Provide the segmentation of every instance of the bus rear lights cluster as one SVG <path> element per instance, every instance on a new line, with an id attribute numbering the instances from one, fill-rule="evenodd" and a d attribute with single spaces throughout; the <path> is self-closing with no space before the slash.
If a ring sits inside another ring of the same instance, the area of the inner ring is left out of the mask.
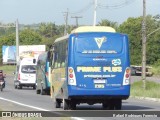
<path id="1" fill-rule="evenodd" d="M 125 75 L 126 78 L 128 79 L 130 76 L 130 69 L 128 68 L 126 68 Z"/>
<path id="2" fill-rule="evenodd" d="M 68 67 L 68 84 L 71 85 L 76 85 L 76 79 L 75 75 L 74 70 L 72 67 Z"/>
<path id="3" fill-rule="evenodd" d="M 130 83 L 130 77 L 131 71 L 129 67 L 127 67 L 125 71 L 123 81 L 123 85 L 129 85 Z"/>

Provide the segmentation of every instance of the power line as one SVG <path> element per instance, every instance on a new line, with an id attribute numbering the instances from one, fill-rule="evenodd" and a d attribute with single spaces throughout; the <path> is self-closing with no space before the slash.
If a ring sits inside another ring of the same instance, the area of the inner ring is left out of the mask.
<path id="1" fill-rule="evenodd" d="M 124 1 L 123 2 L 112 5 L 106 5 L 98 4 L 99 9 L 100 8 L 107 9 L 116 9 L 121 8 L 130 4 L 131 4 L 137 0 L 126 0 Z"/>
<path id="2" fill-rule="evenodd" d="M 76 12 L 75 12 L 69 14 L 75 15 L 73 14 L 79 14 L 85 12 L 94 5 L 94 2 L 92 2 L 88 4 L 83 8 L 81 9 Z"/>

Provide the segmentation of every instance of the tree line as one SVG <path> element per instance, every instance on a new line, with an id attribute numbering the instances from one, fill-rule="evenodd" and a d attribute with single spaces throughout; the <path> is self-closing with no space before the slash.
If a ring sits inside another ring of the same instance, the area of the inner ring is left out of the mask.
<path id="1" fill-rule="evenodd" d="M 42 23 L 30 25 L 18 25 L 20 26 L 19 35 L 19 45 L 43 45 L 41 44 L 48 46 L 52 44 L 53 44 L 54 40 L 59 37 L 64 35 L 64 25 L 57 25 L 54 23 L 49 22 L 51 23 Z M 127 20 L 120 24 L 116 22 L 107 20 L 108 19 L 103 19 L 99 22 L 98 22 L 97 26 L 110 26 L 116 29 L 117 32 L 128 34 L 129 40 L 130 52 L 130 56 L 131 64 L 136 65 L 141 65 L 142 59 L 142 16 L 138 17 L 131 17 L 127 19 Z M 160 15 L 153 16 L 151 15 L 147 15 L 146 20 L 146 32 L 148 36 L 147 37 L 147 45 L 146 50 L 147 57 L 146 61 L 147 65 L 152 65 L 159 64 L 160 66 L 160 30 L 158 31 L 158 28 L 160 28 Z M 16 45 L 16 41 L 15 28 L 0 28 L 0 58 L 2 58 L 2 46 L 5 45 L 7 46 Z M 73 25 L 68 25 L 67 30 L 68 34 L 69 33 L 76 27 Z M 157 30 L 156 32 L 153 31 Z M 153 34 L 149 34 L 152 33 L 153 32 Z M 1 22 L 0 25 L 2 24 Z"/>

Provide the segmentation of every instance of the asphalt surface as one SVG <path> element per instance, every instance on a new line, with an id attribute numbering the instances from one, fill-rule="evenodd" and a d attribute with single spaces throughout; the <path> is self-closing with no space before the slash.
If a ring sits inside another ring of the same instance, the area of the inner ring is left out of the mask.
<path id="1" fill-rule="evenodd" d="M 6 79 L 6 87 L 3 92 L 0 92 L 0 109 L 3 111 L 63 111 L 62 108 L 55 109 L 53 106 L 53 101 L 50 96 L 46 95 L 40 95 L 36 94 L 36 90 L 31 89 L 33 88 L 14 89 L 13 80 L 13 76 L 7 76 Z M 129 100 L 124 100 L 122 104 L 122 111 L 160 111 L 160 102 L 156 102 L 148 100 L 143 100 L 132 98 L 127 99 Z M 91 106 L 86 104 L 82 104 L 77 106 L 77 110 L 75 111 L 96 111 L 98 112 L 102 110 L 102 105 L 100 104 L 91 105 Z M 136 81 L 138 80 L 140 76 L 133 76 L 131 82 Z M 83 117 L 77 117 L 79 118 L 88 120 L 89 119 L 93 119 L 92 117 L 86 118 L 82 116 Z M 107 116 L 107 119 L 115 120 L 120 118 L 108 118 Z M 101 118 L 99 115 L 98 119 L 104 119 L 104 117 Z M 156 77 L 155 81 L 159 82 Z M 151 78 L 154 79 L 154 78 L 155 77 Z M 155 118 L 153 119 L 158 119 L 156 118 Z"/>

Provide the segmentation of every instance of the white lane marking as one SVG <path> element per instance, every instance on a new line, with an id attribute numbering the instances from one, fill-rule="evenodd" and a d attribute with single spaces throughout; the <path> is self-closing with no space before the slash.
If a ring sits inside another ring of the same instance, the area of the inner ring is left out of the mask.
<path id="1" fill-rule="evenodd" d="M 31 108 L 38 110 L 45 111 L 51 111 L 46 109 L 41 108 L 28 105 L 21 103 L 11 100 L 4 98 L 0 97 L 0 99 L 6 101 L 10 102 L 23 106 Z M 72 119 L 79 120 L 86 120 L 81 118 L 76 117 L 71 117 Z"/>
<path id="2" fill-rule="evenodd" d="M 78 120 L 85 120 L 85 119 L 77 117 L 71 117 L 71 119 Z"/>
<path id="3" fill-rule="evenodd" d="M 1 100 L 3 100 L 17 104 L 23 106 L 31 108 L 38 110 L 45 111 L 51 111 L 49 110 L 37 107 L 31 106 L 32 105 L 27 105 L 22 103 L 11 100 L 4 98 L 0 97 Z"/>

